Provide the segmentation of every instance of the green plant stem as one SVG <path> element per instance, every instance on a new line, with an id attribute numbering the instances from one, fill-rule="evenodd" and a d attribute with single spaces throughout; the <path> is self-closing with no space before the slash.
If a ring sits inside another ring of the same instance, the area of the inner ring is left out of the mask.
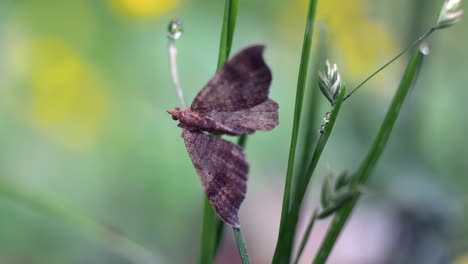
<path id="1" fill-rule="evenodd" d="M 317 138 L 317 133 L 319 125 L 317 121 L 318 119 L 318 111 L 320 103 L 320 90 L 318 86 L 318 71 L 325 63 L 327 57 L 328 37 L 326 27 L 322 24 L 317 24 L 318 38 L 316 41 L 317 45 L 315 51 L 312 55 L 312 62 L 309 73 L 308 89 L 305 93 L 305 112 L 303 115 L 303 131 L 300 135 L 298 146 L 301 147 L 298 152 L 299 157 L 296 171 L 294 176 L 295 180 L 293 195 L 297 193 L 299 185 L 306 173 L 307 168 L 312 156 L 313 150 L 312 152 L 313 144 L 317 141 L 312 139 Z"/>
<path id="2" fill-rule="evenodd" d="M 304 177 L 298 185 L 297 192 L 292 203 L 290 212 L 288 216 L 288 220 L 287 225 L 284 230 L 283 236 L 282 238 L 285 244 L 283 252 L 285 258 L 288 258 L 288 263 L 294 247 L 294 240 L 299 219 L 301 207 L 309 184 L 315 169 L 332 131 L 342 105 L 344 96 L 346 92 L 346 87 L 343 86 L 340 94 L 332 110 L 329 121 L 324 132 L 320 137 L 314 151 L 310 162 Z"/>
<path id="3" fill-rule="evenodd" d="M 314 27 L 315 16 L 317 3 L 317 0 L 310 0 L 304 37 L 298 78 L 296 94 L 294 115 L 292 132 L 288 163 L 287 173 L 285 181 L 285 185 L 282 208 L 279 232 L 279 237 L 277 243 L 273 260 L 273 263 L 285 263 L 289 262 L 289 257 L 285 257 L 283 254 L 283 246 L 282 234 L 286 224 L 289 211 L 292 181 L 294 170 L 295 157 L 299 131 L 304 93 L 308 70 Z"/>
<path id="4" fill-rule="evenodd" d="M 216 240 L 215 245 L 216 247 L 214 252 L 217 253 L 220 246 L 224 233 L 224 222 L 222 221 L 218 221 L 220 220 L 216 217 L 217 220 L 216 225 Z"/>
<path id="5" fill-rule="evenodd" d="M 294 262 L 292 263 L 296 264 L 298 263 L 301 256 L 306 246 L 311 233 L 314 225 L 317 218 L 317 210 L 315 210 L 311 218 L 302 238 L 297 254 Z"/>
<path id="6" fill-rule="evenodd" d="M 353 177 L 351 184 L 352 187 L 363 186 L 365 185 L 383 151 L 388 140 L 405 98 L 410 88 L 414 82 L 420 69 L 424 53 L 417 51 L 409 63 L 383 122 L 365 158 L 361 164 L 357 172 Z M 315 264 L 320 264 L 325 263 L 337 239 L 348 219 L 360 196 L 359 194 L 351 200 L 343 208 L 339 209 L 332 221 L 328 230 L 325 238 L 313 262 Z"/>
<path id="7" fill-rule="evenodd" d="M 101 223 L 82 213 L 75 209 L 63 205 L 48 197 L 27 191 L 5 180 L 0 178 L 0 195 L 1 195 L 19 204 L 25 205 L 40 212 L 54 217 L 73 226 L 74 230 L 86 234 L 101 243 L 109 249 L 135 263 L 152 263 L 156 262 L 156 257 L 148 250 L 136 242 L 130 239 L 116 229 L 108 225 Z"/>
<path id="8" fill-rule="evenodd" d="M 213 263 L 216 256 L 216 253 L 223 236 L 224 224 L 217 216 L 208 200 L 206 196 L 204 196 L 204 210 L 200 254 L 200 263 L 202 264 Z M 225 4 L 223 20 L 217 65 L 217 71 L 221 68 L 228 59 L 232 45 L 233 38 L 237 17 L 239 2 L 239 0 L 226 0 Z"/>
<path id="9" fill-rule="evenodd" d="M 422 35 L 411 44 L 409 46 L 404 49 L 393 58 L 378 69 L 363 81 L 350 92 L 350 93 L 343 99 L 346 100 L 355 92 L 376 75 L 381 71 L 392 63 L 400 57 L 409 50 L 414 47 L 418 45 L 436 30 L 436 28 L 432 26 L 427 32 Z"/>
<path id="10" fill-rule="evenodd" d="M 233 230 L 237 244 L 239 252 L 241 258 L 242 264 L 250 264 L 251 262 L 248 253 L 246 245 L 242 232 L 240 228 L 233 227 Z"/>
<path id="11" fill-rule="evenodd" d="M 204 195 L 204 210 L 202 228 L 202 233 L 200 253 L 199 263 L 212 263 L 215 258 L 217 246 L 216 244 L 220 237 L 218 237 L 218 230 L 217 226 L 222 223 L 218 218 L 210 203 L 208 199 Z"/>
<path id="12" fill-rule="evenodd" d="M 237 144 L 243 148 L 245 148 L 245 146 L 247 142 L 247 135 L 241 135 L 238 139 L 238 140 Z"/>
<path id="13" fill-rule="evenodd" d="M 229 57 L 232 46 L 233 37 L 236 23 L 239 3 L 239 0 L 226 0 L 225 5 L 223 21 L 221 36 L 220 43 L 218 60 L 217 67 L 218 71 L 222 67 Z"/>

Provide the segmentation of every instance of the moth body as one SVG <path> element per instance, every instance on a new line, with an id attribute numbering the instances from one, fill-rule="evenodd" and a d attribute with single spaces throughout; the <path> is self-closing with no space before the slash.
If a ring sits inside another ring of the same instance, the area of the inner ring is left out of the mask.
<path id="1" fill-rule="evenodd" d="M 190 106 L 184 109 L 178 108 L 167 111 L 183 130 L 182 135 L 189 154 L 209 201 L 220 218 L 230 226 L 239 227 L 238 211 L 247 191 L 247 183 L 249 168 L 248 162 L 240 146 L 210 134 L 244 135 L 253 133 L 257 131 L 270 131 L 279 124 L 278 111 L 278 103 L 268 98 L 269 89 L 272 78 L 271 71 L 263 59 L 262 54 L 264 49 L 264 45 L 253 45 L 241 51 L 227 62 L 203 88 L 197 95 Z"/>
<path id="2" fill-rule="evenodd" d="M 199 112 L 193 111 L 189 108 L 182 109 L 178 108 L 173 109 L 175 110 L 168 110 L 167 112 L 172 115 L 172 118 L 179 121 L 179 126 L 183 128 L 187 129 L 191 131 L 203 131 L 213 133 L 222 133 L 226 130 L 220 127 L 220 125 L 207 118 L 204 114 Z"/>
<path id="3" fill-rule="evenodd" d="M 203 117 L 201 113 L 199 113 L 192 111 L 191 112 L 189 108 L 182 109 L 178 108 L 173 109 L 175 110 L 168 110 L 167 112 L 171 115 L 174 120 L 178 120 L 182 126 L 191 130 L 206 130 L 204 129 L 206 126 L 207 120 Z"/>

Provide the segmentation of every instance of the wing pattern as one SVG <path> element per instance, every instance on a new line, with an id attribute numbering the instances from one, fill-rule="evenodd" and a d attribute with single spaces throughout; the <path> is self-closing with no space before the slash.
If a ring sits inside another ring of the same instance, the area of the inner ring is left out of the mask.
<path id="1" fill-rule="evenodd" d="M 233 112 L 223 112 L 213 111 L 204 113 L 204 117 L 209 120 L 213 129 L 209 132 L 216 133 L 222 133 L 232 135 L 252 134 L 257 130 L 268 131 L 277 126 L 279 122 L 278 115 L 278 104 L 269 98 L 268 100 L 254 107 Z"/>
<path id="2" fill-rule="evenodd" d="M 244 154 L 239 146 L 217 137 L 198 132 L 183 129 L 182 136 L 194 166 L 200 178 L 204 190 L 208 197 L 209 201 L 220 218 L 229 225 L 239 227 L 238 211 L 247 191 L 247 180 L 249 167 Z"/>
<path id="3" fill-rule="evenodd" d="M 267 100 L 268 96 L 269 88 L 272 78 L 271 72 L 263 59 L 262 54 L 264 49 L 264 45 L 254 45 L 241 51 L 228 61 L 215 75 L 199 93 L 195 98 L 191 106 L 191 110 L 200 112 L 215 111 L 226 111 L 230 112 L 253 107 Z"/>

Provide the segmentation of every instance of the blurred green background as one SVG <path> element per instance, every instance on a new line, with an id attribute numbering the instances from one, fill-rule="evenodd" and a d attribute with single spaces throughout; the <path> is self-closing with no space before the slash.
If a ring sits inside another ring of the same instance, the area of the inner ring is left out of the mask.
<path id="1" fill-rule="evenodd" d="M 147 248 L 155 257 L 154 263 L 193 263 L 197 261 L 200 240 L 203 196 L 200 183 L 184 147 L 180 129 L 165 111 L 179 105 L 169 72 L 166 31 L 168 21 L 177 16 L 185 23 L 185 34 L 177 41 L 179 73 L 187 102 L 191 100 L 215 72 L 224 1 L 154 0 L 61 1 L 55 0 L 1 0 L 0 5 L 0 263 L 130 263 L 123 248 L 138 255 L 139 250 L 111 245 L 118 242 L 107 233 L 83 228 L 84 219 L 78 225 L 74 216 L 64 219 L 37 205 L 47 199 L 45 204 L 56 203 L 74 213 L 90 216 L 112 232 L 121 233 Z M 418 82 L 406 103 L 387 148 L 379 163 L 365 197 L 332 254 L 331 263 L 468 263 L 468 210 L 468 144 L 466 140 L 468 127 L 467 100 L 468 39 L 467 20 L 463 20 L 458 26 L 435 33 L 430 39 L 432 54 L 427 58 Z M 233 53 L 252 43 L 266 43 L 265 58 L 274 73 L 270 96 L 280 104 L 280 126 L 268 133 L 259 132 L 249 138 L 246 151 L 251 165 L 249 189 L 240 214 L 244 231 L 253 263 L 267 263 L 271 261 L 277 234 L 290 138 L 297 75 L 307 1 L 252 0 L 240 2 L 238 22 L 234 38 Z M 335 1 L 319 1 L 318 17 L 329 29 L 331 61 L 337 62 L 348 87 L 353 87 L 431 26 L 437 16 L 442 0 Z M 382 119 L 405 65 L 403 58 L 370 82 L 346 103 L 319 167 L 304 215 L 309 216 L 317 202 L 318 187 L 323 176 L 329 170 L 355 169 L 365 154 Z M 231 232 L 226 230 L 217 263 L 240 263 Z M 318 224 L 303 259 L 304 263 L 309 263 L 326 229 L 325 221 Z M 322 114 L 330 108 L 325 99 L 320 97 Z"/>

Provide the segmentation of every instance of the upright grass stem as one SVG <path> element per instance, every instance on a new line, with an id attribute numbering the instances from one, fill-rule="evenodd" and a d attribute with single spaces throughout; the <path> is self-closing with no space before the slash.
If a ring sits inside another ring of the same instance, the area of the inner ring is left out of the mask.
<path id="1" fill-rule="evenodd" d="M 218 70 L 222 67 L 229 57 L 232 45 L 233 38 L 237 17 L 239 2 L 239 0 L 226 0 L 225 11 L 223 23 L 223 28 L 221 36 L 220 47 L 220 51 L 218 61 Z M 243 264 L 250 264 L 250 261 L 244 237 L 240 228 L 233 227 L 233 232 L 234 232 L 241 260 Z M 238 144 L 243 148 L 244 148 L 247 141 L 247 135 L 241 135 L 238 140 Z M 219 226 L 224 224 L 218 220 L 218 242 L 221 240 L 222 232 L 223 228 Z"/>
<path id="2" fill-rule="evenodd" d="M 317 138 L 317 133 L 319 125 L 317 121 L 319 116 L 318 111 L 320 103 L 320 90 L 318 86 L 318 73 L 320 68 L 324 65 L 327 58 L 328 48 L 328 33 L 325 25 L 319 25 L 317 27 L 318 33 L 318 37 L 315 43 L 317 44 L 315 50 L 312 54 L 312 63 L 309 72 L 308 89 L 305 93 L 305 113 L 302 115 L 303 119 L 302 123 L 304 124 L 301 128 L 302 132 L 300 136 L 298 144 L 302 148 L 298 150 L 299 159 L 297 164 L 297 168 L 294 175 L 295 180 L 293 193 L 296 194 L 300 182 L 304 176 L 312 156 L 313 144 L 317 141 L 312 139 Z"/>
<path id="3" fill-rule="evenodd" d="M 201 244 L 199 260 L 199 264 L 208 263 L 213 263 L 216 255 L 217 245 L 221 239 L 218 235 L 219 226 L 220 224 L 222 228 L 222 222 L 218 218 L 211 205 L 208 199 L 204 195 L 204 205 L 203 216 L 202 229 Z"/>
<path id="4" fill-rule="evenodd" d="M 384 149 L 389 138 L 403 103 L 410 88 L 416 79 L 422 63 L 423 57 L 427 52 L 422 51 L 417 51 L 412 58 L 407 68 L 396 93 L 388 110 L 384 120 L 365 158 L 353 178 L 350 186 L 355 187 L 365 185 Z M 358 195 L 347 203 L 343 208 L 339 209 L 332 221 L 325 238 L 313 262 L 315 264 L 321 264 L 325 263 L 337 239 L 348 219 L 360 196 Z"/>
<path id="5" fill-rule="evenodd" d="M 332 132 L 342 104 L 346 89 L 344 85 L 340 94 L 332 110 L 328 124 L 326 126 L 324 133 L 320 137 L 315 148 L 310 162 L 304 176 L 298 185 L 297 192 L 292 203 L 289 215 L 288 216 L 288 224 L 284 231 L 284 241 L 287 246 L 284 252 L 285 256 L 289 258 L 292 254 L 292 251 L 294 247 L 294 240 L 299 219 L 301 207 L 309 184 L 314 171 L 320 159 L 321 155 Z"/>
<path id="6" fill-rule="evenodd" d="M 222 28 L 220 43 L 218 59 L 217 68 L 218 70 L 222 67 L 229 57 L 232 46 L 233 38 L 234 33 L 236 24 L 239 4 L 239 0 L 226 0 L 225 5 L 223 21 Z"/>
<path id="7" fill-rule="evenodd" d="M 304 93 L 308 71 L 314 27 L 315 17 L 317 4 L 318 0 L 309 0 L 309 4 L 306 25 L 304 35 L 300 66 L 299 70 L 297 86 L 295 104 L 294 115 L 288 163 L 287 173 L 285 181 L 285 185 L 280 223 L 279 234 L 274 256 L 273 259 L 273 263 L 288 263 L 290 259 L 290 252 L 291 245 L 286 245 L 287 241 L 284 240 L 285 230 L 287 225 L 290 205 L 292 183 L 292 179 L 294 172 L 295 157 L 299 131 L 302 110 Z"/>
<path id="8" fill-rule="evenodd" d="M 205 195 L 204 200 L 204 211 L 202 233 L 201 241 L 200 262 L 202 264 L 211 263 L 215 260 L 217 250 L 222 239 L 223 229 L 224 224 L 217 216 Z M 239 2 L 238 0 L 226 0 L 225 4 L 222 28 L 220 42 L 219 52 L 217 66 L 217 71 L 221 68 L 227 60 L 231 50 L 237 17 Z M 245 143 L 245 137 L 244 139 L 244 145 Z M 244 247 L 245 249 L 245 242 Z"/>
<path id="9" fill-rule="evenodd" d="M 242 233 L 240 228 L 235 228 L 234 226 L 233 230 L 236 240 L 239 251 L 240 256 L 243 264 L 249 264 L 251 263 L 250 260 L 246 246 L 245 240 Z"/>
<path id="10" fill-rule="evenodd" d="M 317 214 L 318 214 L 317 210 L 315 210 L 308 224 L 303 236 L 295 259 L 293 263 L 296 264 L 298 263 L 306 246 L 311 233 L 314 225 L 317 219 Z"/>

